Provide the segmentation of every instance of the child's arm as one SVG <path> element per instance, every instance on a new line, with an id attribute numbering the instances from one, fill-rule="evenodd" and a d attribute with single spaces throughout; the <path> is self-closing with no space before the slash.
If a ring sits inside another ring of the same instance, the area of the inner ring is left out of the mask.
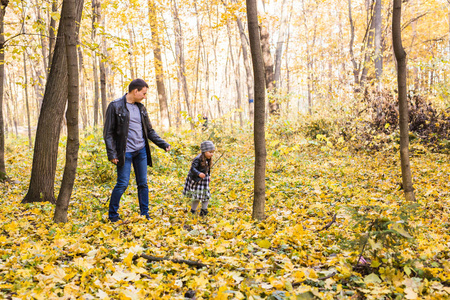
<path id="1" fill-rule="evenodd" d="M 198 181 L 206 176 L 206 175 L 198 170 L 198 169 L 200 165 L 200 161 L 201 161 L 199 156 L 195 157 L 192 163 L 190 172 L 194 181 Z"/>

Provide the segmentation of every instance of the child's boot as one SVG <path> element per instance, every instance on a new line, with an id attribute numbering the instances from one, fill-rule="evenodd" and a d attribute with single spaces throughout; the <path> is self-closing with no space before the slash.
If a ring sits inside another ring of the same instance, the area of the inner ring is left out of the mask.
<path id="1" fill-rule="evenodd" d="M 191 214 L 195 214 L 196 212 L 196 210 L 192 209 L 190 211 Z"/>
<path id="2" fill-rule="evenodd" d="M 206 216 L 208 214 L 208 210 L 206 209 L 201 209 L 200 214 L 200 216 Z"/>

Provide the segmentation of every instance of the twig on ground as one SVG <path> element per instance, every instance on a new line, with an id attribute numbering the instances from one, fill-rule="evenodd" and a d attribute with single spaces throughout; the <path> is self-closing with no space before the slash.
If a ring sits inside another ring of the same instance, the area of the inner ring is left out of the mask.
<path id="1" fill-rule="evenodd" d="M 144 254 L 141 254 L 141 255 L 134 257 L 137 258 L 141 257 L 149 261 L 154 262 L 167 261 L 171 261 L 175 263 L 183 263 L 188 265 L 192 267 L 199 268 L 207 267 L 207 265 L 200 262 L 188 260 L 180 259 L 173 259 L 165 257 L 157 257 Z"/>
<path id="2" fill-rule="evenodd" d="M 331 221 L 322 228 L 315 231 L 318 232 L 328 229 L 329 228 L 330 228 L 333 223 L 337 221 L 336 220 L 337 214 L 335 213 Z"/>
<path id="3" fill-rule="evenodd" d="M 334 272 L 330 274 L 330 275 L 318 278 L 317 280 L 322 281 L 326 280 L 336 275 L 337 273 L 338 272 Z M 305 282 L 306 280 L 305 281 L 297 282 L 292 283 L 292 287 L 296 287 L 299 286 Z"/>

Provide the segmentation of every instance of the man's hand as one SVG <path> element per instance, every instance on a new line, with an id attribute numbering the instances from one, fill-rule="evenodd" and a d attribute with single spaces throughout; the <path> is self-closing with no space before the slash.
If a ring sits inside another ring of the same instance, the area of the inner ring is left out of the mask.
<path id="1" fill-rule="evenodd" d="M 164 150 L 167 152 L 169 152 L 171 148 L 170 145 Z"/>
<path id="2" fill-rule="evenodd" d="M 119 160 L 116 158 L 112 159 L 111 160 L 112 163 L 117 165 L 117 164 Z"/>

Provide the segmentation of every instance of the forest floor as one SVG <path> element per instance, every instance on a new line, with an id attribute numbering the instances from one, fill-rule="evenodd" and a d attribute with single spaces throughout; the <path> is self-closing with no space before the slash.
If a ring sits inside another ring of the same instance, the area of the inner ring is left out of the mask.
<path id="1" fill-rule="evenodd" d="M 78 172 L 69 211 L 69 221 L 65 224 L 53 224 L 54 205 L 47 203 L 20 204 L 28 188 L 33 154 L 24 141 L 8 140 L 6 150 L 7 173 L 13 180 L 0 185 L 0 299 L 186 299 L 194 295 L 197 299 L 450 299 L 450 161 L 448 155 L 428 152 L 424 147 L 412 147 L 411 164 L 417 204 L 406 203 L 403 195 L 398 147 L 393 145 L 377 152 L 355 152 L 344 146 L 312 140 L 297 135 L 283 136 L 267 135 L 266 208 L 267 217 L 263 222 L 252 221 L 253 162 L 252 134 L 247 132 L 224 134 L 213 131 L 210 137 L 218 147 L 212 172 L 210 214 L 204 218 L 188 214 L 189 202 L 180 195 L 192 158 L 198 153 L 200 141 L 211 133 L 174 133 L 162 135 L 172 146 L 170 153 L 152 148 L 154 167 L 149 169 L 150 209 L 151 221 L 140 217 L 134 179 L 120 202 L 121 223 L 110 223 L 107 218 L 108 198 L 115 183 L 115 168 L 107 160 L 101 133 L 84 135 L 80 147 Z M 55 192 L 58 191 L 64 165 L 64 139 L 61 143 Z M 180 263 L 180 259 L 203 264 L 198 267 Z M 150 257 L 167 258 L 162 261 L 148 261 Z"/>

